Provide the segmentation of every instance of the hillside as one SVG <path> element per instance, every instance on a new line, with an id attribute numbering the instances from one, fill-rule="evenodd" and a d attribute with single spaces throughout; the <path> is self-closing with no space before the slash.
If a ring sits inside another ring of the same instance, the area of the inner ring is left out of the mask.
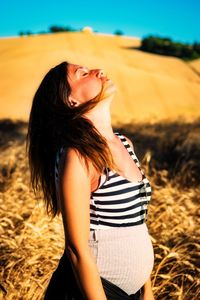
<path id="1" fill-rule="evenodd" d="M 190 62 L 189 63 L 189 64 L 191 67 L 196 73 L 200 75 L 200 59 L 195 59 L 197 60 L 194 60 Z"/>
<path id="2" fill-rule="evenodd" d="M 91 34 L 80 32 L 74 33 L 62 33 L 13 38 L 0 39 L 0 52 L 1 56 L 0 67 L 0 100 L 1 107 L 0 118 L 14 118 L 26 120 L 28 119 L 32 98 L 36 89 L 46 72 L 53 66 L 65 60 L 74 63 L 85 65 L 91 68 L 104 68 L 110 78 L 116 83 L 118 90 L 112 106 L 113 123 L 121 122 L 125 123 L 133 120 L 144 121 L 168 118 L 173 119 L 179 116 L 183 116 L 187 118 L 195 117 L 200 115 L 200 106 L 198 105 L 200 98 L 200 77 L 185 63 L 179 59 L 171 57 L 165 57 L 153 54 L 146 53 L 128 48 L 139 45 L 140 41 L 138 38 L 128 38 L 121 36 L 110 36 L 95 34 Z"/>

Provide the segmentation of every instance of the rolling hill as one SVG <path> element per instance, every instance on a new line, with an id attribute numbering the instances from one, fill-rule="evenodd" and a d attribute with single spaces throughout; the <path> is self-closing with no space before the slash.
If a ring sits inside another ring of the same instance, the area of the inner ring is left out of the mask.
<path id="1" fill-rule="evenodd" d="M 0 39 L 0 52 L 1 56 L 0 67 L 0 118 L 7 118 L 28 120 L 28 118 L 33 96 L 37 88 L 43 77 L 50 68 L 59 63 L 66 60 L 72 63 L 85 65 L 91 68 L 103 68 L 117 86 L 117 92 L 112 105 L 112 119 L 114 124 L 119 123 L 127 123 L 133 121 L 148 121 L 164 119 L 174 119 L 182 116 L 188 119 L 194 118 L 200 115 L 200 78 L 197 72 L 188 64 L 177 58 L 161 56 L 144 52 L 131 48 L 140 44 L 140 39 L 128 37 L 103 35 L 93 33 L 77 32 L 72 32 L 68 33 L 61 33 L 11 38 L 4 38 Z"/>

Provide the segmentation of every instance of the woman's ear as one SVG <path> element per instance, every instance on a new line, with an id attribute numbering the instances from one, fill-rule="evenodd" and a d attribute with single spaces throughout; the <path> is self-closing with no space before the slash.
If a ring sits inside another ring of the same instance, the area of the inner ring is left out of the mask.
<path id="1" fill-rule="evenodd" d="M 78 106 L 79 104 L 78 100 L 77 100 L 70 95 L 68 98 L 68 102 L 71 107 Z"/>

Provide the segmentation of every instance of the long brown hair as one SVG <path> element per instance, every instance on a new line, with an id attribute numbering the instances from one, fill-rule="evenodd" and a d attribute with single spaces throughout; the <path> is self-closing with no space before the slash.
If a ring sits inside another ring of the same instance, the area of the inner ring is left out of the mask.
<path id="1" fill-rule="evenodd" d="M 67 100 L 71 92 L 70 86 L 67 80 L 67 72 L 68 62 L 63 62 L 52 68 L 44 77 L 34 96 L 30 113 L 26 141 L 26 149 L 28 156 L 31 179 L 31 185 L 35 193 L 42 191 L 48 215 L 49 213 L 54 217 L 60 213 L 56 197 L 56 192 L 54 170 L 56 153 L 61 147 L 68 148 L 73 148 L 77 150 L 79 154 L 83 157 L 88 169 L 88 159 L 92 162 L 97 171 L 101 174 L 105 168 L 113 169 L 115 166 L 111 153 L 105 139 L 94 126 L 90 120 L 82 115 L 92 109 L 100 100 L 101 94 L 87 102 L 72 108 L 67 104 Z"/>

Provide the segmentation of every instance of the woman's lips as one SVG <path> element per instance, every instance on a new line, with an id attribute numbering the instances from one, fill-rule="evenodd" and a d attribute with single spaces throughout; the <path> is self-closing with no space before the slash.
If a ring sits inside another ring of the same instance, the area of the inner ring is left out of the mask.
<path id="1" fill-rule="evenodd" d="M 110 80 L 110 79 L 106 77 L 101 81 L 105 82 Z"/>

